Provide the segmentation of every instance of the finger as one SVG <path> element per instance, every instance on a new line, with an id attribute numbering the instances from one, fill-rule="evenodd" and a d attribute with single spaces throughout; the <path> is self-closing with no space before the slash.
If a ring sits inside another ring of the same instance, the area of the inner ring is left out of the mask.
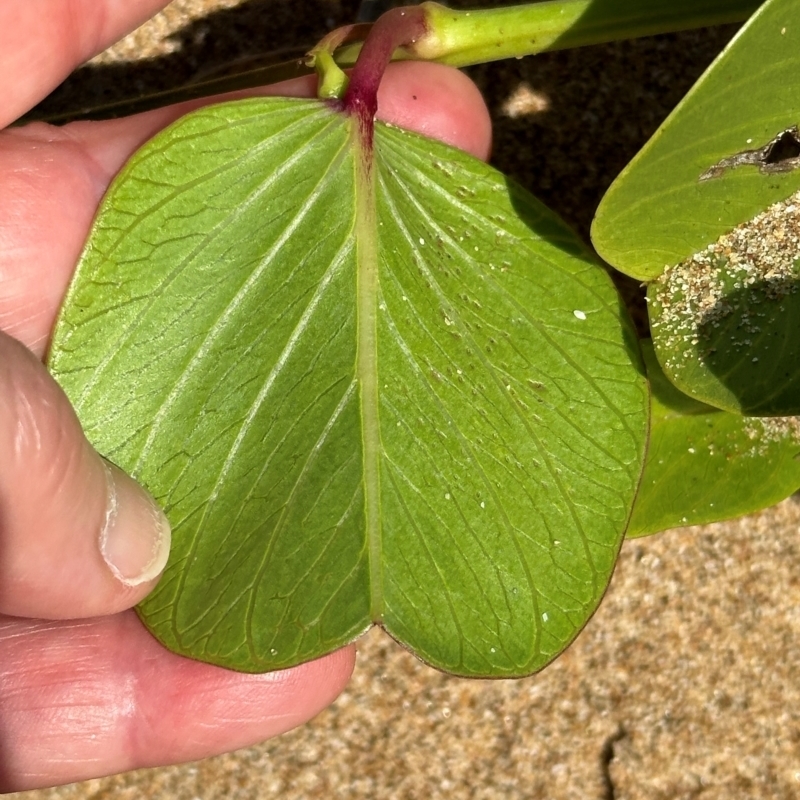
<path id="1" fill-rule="evenodd" d="M 285 732 L 315 716 L 342 691 L 353 669 L 354 648 L 345 648 L 322 659 L 291 669 L 259 675 L 237 673 L 170 654 L 144 629 L 132 610 L 112 617 L 72 623 L 48 623 L 26 620 L 0 620 L 0 791 L 22 790 L 65 783 L 137 768 L 189 761 L 247 746 Z"/>
<path id="2" fill-rule="evenodd" d="M 478 88 L 466 75 L 452 68 L 421 62 L 409 62 L 402 64 L 390 64 L 381 83 L 378 94 L 378 117 L 395 125 L 447 143 L 480 159 L 487 160 L 491 149 L 491 118 Z"/>
<path id="3" fill-rule="evenodd" d="M 167 5 L 167 0 L 35 0 L 3 0 L 0 4 L 0 96 L 4 97 L 0 111 L 0 129 L 12 122 L 50 92 L 76 67 L 113 43 Z"/>
<path id="4" fill-rule="evenodd" d="M 169 526 L 163 514 L 141 487 L 119 470 L 106 464 L 89 445 L 67 398 L 32 353 L 12 338 L 0 333 L 0 542 L 0 613 L 43 618 L 71 618 L 113 613 L 134 605 L 151 590 L 167 561 L 170 541 Z"/>
<path id="5" fill-rule="evenodd" d="M 7 238 L 0 250 L 0 327 L 20 340 L 42 357 L 54 320 L 88 232 L 97 204 L 112 178 L 132 153 L 156 132 L 204 100 L 164 108 L 120 120 L 76 123 L 59 128 L 38 124 L 6 132 L 0 140 L 0 172 L 5 190 L 0 196 L 0 236 Z M 449 67 L 412 62 L 389 66 L 379 94 L 379 116 L 386 121 L 438 138 L 481 158 L 488 157 L 492 131 L 489 114 L 477 88 L 465 75 Z M 261 94 L 287 94 L 309 96 L 314 92 L 313 81 L 300 80 L 261 89 Z"/>

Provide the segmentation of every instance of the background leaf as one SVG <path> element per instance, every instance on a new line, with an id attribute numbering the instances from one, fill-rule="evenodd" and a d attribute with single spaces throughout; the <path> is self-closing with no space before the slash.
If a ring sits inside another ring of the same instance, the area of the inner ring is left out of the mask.
<path id="1" fill-rule="evenodd" d="M 724 170 L 718 177 L 700 182 L 700 176 L 726 157 L 766 145 L 781 132 L 800 124 L 800 31 L 796 0 L 768 0 L 753 16 L 627 168 L 619 176 L 600 203 L 592 228 L 592 241 L 602 257 L 619 270 L 641 280 L 653 280 L 669 265 L 677 264 L 771 205 L 800 189 L 800 169 L 764 174 L 754 165 Z M 789 144 L 783 154 L 798 156 Z"/>
<path id="2" fill-rule="evenodd" d="M 779 502 L 800 488 L 800 418 L 753 418 L 725 412 L 698 402 L 677 390 L 661 371 L 649 340 L 644 340 L 642 348 L 651 386 L 651 419 L 650 440 L 641 487 L 636 499 L 628 533 L 629 537 L 649 535 L 668 528 L 708 523 L 751 513 Z"/>
<path id="3" fill-rule="evenodd" d="M 634 337 L 607 275 L 553 215 L 486 165 L 434 142 L 381 125 L 372 163 L 353 120 L 318 102 L 259 99 L 208 108 L 185 117 L 143 148 L 125 168 L 105 199 L 55 332 L 50 362 L 98 449 L 140 479 L 164 506 L 173 524 L 174 547 L 165 577 L 139 610 L 148 627 L 171 648 L 196 658 L 251 672 L 289 666 L 337 648 L 376 621 L 432 665 L 464 675 L 523 675 L 542 667 L 568 644 L 595 608 L 611 575 L 642 467 L 648 400 Z"/>

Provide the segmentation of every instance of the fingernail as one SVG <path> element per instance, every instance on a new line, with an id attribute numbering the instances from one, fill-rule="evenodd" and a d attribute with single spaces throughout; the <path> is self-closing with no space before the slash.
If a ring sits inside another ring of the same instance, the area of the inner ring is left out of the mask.
<path id="1" fill-rule="evenodd" d="M 152 498 L 140 485 L 114 465 L 105 463 L 108 492 L 105 520 L 99 541 L 101 554 L 111 570 L 120 581 L 129 586 L 135 586 L 156 578 L 163 570 L 167 562 L 171 540 L 171 527 L 165 515 Z"/>

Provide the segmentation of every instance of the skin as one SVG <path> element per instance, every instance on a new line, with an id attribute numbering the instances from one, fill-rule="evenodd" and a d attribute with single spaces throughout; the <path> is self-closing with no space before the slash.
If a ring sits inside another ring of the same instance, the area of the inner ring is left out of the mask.
<path id="1" fill-rule="evenodd" d="M 242 675 L 172 655 L 148 635 L 130 608 L 150 591 L 158 578 L 131 587 L 116 578 L 100 555 L 97 540 L 107 511 L 104 464 L 86 441 L 70 405 L 42 364 L 53 322 L 99 202 L 110 181 L 133 151 L 154 133 L 199 103 L 191 103 L 108 122 L 83 122 L 56 128 L 41 124 L 0 131 L 0 381 L 0 625 L 0 791 L 14 791 L 76 781 L 140 767 L 170 764 L 201 758 L 261 741 L 305 722 L 327 706 L 344 689 L 356 658 L 352 647 L 294 669 L 263 675 Z M 0 128 L 12 122 L 56 86 L 71 70 L 167 5 L 159 0 L 5 0 L 0 7 Z M 490 146 L 490 119 L 477 89 L 459 72 L 435 65 L 407 64 L 389 68 L 381 87 L 378 116 L 486 157 Z M 261 94 L 313 94 L 313 81 L 297 81 L 260 90 Z M 128 490 L 145 503 L 143 492 L 131 481 Z"/>

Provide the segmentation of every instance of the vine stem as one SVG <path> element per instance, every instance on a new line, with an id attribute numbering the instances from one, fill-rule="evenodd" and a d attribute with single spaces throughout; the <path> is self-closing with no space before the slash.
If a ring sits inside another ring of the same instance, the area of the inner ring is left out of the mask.
<path id="1" fill-rule="evenodd" d="M 422 13 L 426 30 L 413 41 L 402 42 L 392 56 L 396 60 L 419 59 L 461 67 L 503 59 L 531 55 L 550 50 L 558 50 L 707 26 L 743 21 L 758 9 L 763 0 L 618 0 L 614 3 L 595 0 L 552 0 L 484 10 L 456 10 L 429 0 L 414 8 Z M 347 44 L 336 51 L 336 62 L 343 67 L 355 62 L 365 44 Z"/>
<path id="2" fill-rule="evenodd" d="M 614 4 L 595 0 L 543 0 L 535 3 L 488 10 L 453 10 L 431 1 L 413 8 L 422 9 L 425 29 L 420 38 L 397 46 L 392 55 L 393 60 L 427 60 L 459 67 L 502 59 L 713 25 L 743 21 L 759 8 L 763 0 L 618 0 Z M 309 59 L 262 67 L 167 91 L 99 106 L 76 109 L 50 115 L 31 112 L 23 118 L 23 122 L 38 120 L 59 124 L 78 119 L 106 119 L 131 114 L 194 98 L 269 84 L 302 75 L 302 63 L 310 68 L 322 51 L 318 70 L 325 85 L 321 94 L 326 100 L 343 97 L 346 76 L 331 67 L 333 60 L 339 68 L 349 68 L 357 61 L 371 26 L 358 24 L 346 26 L 326 36 L 309 54 Z M 395 20 L 399 8 L 390 12 Z"/>

